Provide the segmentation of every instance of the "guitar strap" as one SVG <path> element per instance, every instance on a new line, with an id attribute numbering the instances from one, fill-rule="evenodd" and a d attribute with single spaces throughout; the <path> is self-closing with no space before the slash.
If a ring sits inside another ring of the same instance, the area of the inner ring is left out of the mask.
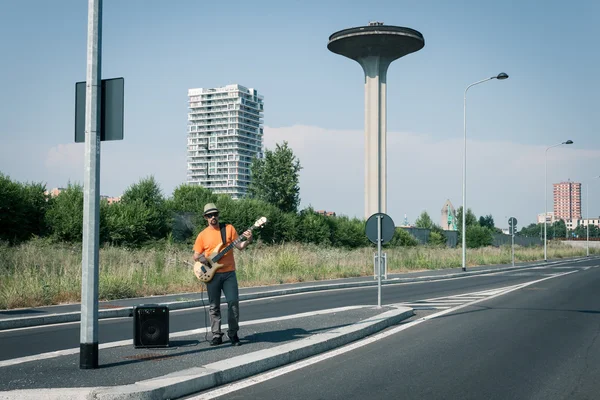
<path id="1" fill-rule="evenodd" d="M 223 245 L 227 244 L 226 243 L 226 224 L 220 224 L 220 231 Z"/>

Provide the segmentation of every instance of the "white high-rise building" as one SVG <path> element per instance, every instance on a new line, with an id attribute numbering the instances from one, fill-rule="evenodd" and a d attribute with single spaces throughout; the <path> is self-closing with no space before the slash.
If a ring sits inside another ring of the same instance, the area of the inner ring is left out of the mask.
<path id="1" fill-rule="evenodd" d="M 250 181 L 250 164 L 254 157 L 263 158 L 263 97 L 254 89 L 235 84 L 219 88 L 207 89 L 200 88 L 188 90 L 189 109 L 188 118 L 187 163 L 187 183 L 200 185 L 209 189 L 215 193 L 225 193 L 236 199 L 244 196 Z"/>

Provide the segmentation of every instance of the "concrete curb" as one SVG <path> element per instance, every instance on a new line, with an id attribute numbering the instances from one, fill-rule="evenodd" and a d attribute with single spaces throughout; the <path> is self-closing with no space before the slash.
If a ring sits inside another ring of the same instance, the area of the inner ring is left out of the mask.
<path id="1" fill-rule="evenodd" d="M 391 305 L 393 309 L 345 327 L 337 328 L 302 339 L 268 349 L 260 350 L 255 352 L 208 364 L 202 367 L 191 368 L 156 378 L 122 386 L 55 389 L 28 389 L 0 393 L 0 399 L 23 399 L 74 400 L 84 399 L 107 400 L 147 400 L 166 399 L 182 397 L 251 376 L 325 352 L 373 334 L 413 316 L 415 312 L 410 308 Z"/>
<path id="2" fill-rule="evenodd" d="M 0 320 L 0 331 L 5 330 L 26 327 L 78 321 L 80 320 L 80 312 L 74 312 L 55 314 L 49 314 L 41 316 L 9 318 Z M 250 294 L 240 294 L 240 301 L 293 294 L 325 290 L 360 287 L 377 286 L 377 280 L 363 282 L 336 283 L 295 288 L 280 289 Z M 437 275 L 409 278 L 394 278 L 382 281 L 382 285 L 388 285 L 456 278 L 461 277 L 487 274 L 554 264 L 569 260 L 560 260 L 558 261 L 544 262 L 527 265 L 505 267 L 492 270 L 472 271 L 461 272 L 443 275 Z M 129 317 L 133 317 L 133 306 L 103 310 L 99 310 L 98 319 Z M 199 300 L 191 300 L 189 301 L 177 301 L 157 304 L 165 305 L 171 310 L 176 310 L 203 306 L 203 302 Z M 587 257 L 571 259 L 575 261 L 589 258 Z M 208 304 L 205 298 L 204 305 Z"/>

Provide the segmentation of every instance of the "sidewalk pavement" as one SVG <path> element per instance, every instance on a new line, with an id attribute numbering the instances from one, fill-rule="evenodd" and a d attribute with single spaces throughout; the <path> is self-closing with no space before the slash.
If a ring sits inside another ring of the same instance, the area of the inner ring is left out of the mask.
<path id="1" fill-rule="evenodd" d="M 219 346 L 209 347 L 205 328 L 171 334 L 168 348 L 135 349 L 131 340 L 100 344 L 99 369 L 85 370 L 79 369 L 79 348 L 10 360 L 0 361 L 0 399 L 172 399 L 192 394 L 250 376 L 330 350 L 373 334 L 414 316 L 413 309 L 394 305 L 380 307 L 372 306 L 355 306 L 241 323 L 240 335 L 243 346 L 233 348 L 228 341 Z M 0 329 L 79 320 L 78 304 L 0 312 Z M 336 280 L 241 289 L 240 300 L 320 290 L 377 285 L 377 280 L 371 277 Z M 148 298 L 101 302 L 100 318 L 131 316 L 134 304 L 166 304 L 170 310 L 201 306 L 200 293 L 192 293 Z M 429 271 L 388 276 L 381 284 L 392 284 L 435 280 L 506 271 L 544 265 L 553 265 L 565 259 L 546 262 L 478 267 L 469 267 L 466 273 L 459 269 Z"/>

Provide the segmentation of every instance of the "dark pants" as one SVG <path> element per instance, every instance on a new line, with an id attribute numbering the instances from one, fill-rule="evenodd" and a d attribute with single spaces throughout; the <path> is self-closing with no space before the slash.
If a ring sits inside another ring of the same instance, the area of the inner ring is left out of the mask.
<path id="1" fill-rule="evenodd" d="M 230 338 L 236 335 L 239 329 L 239 296 L 237 279 L 235 271 L 232 272 L 216 273 L 211 281 L 207 283 L 207 290 L 210 307 L 211 330 L 214 337 L 224 335 L 221 331 L 221 312 L 220 308 L 221 296 L 221 290 L 225 296 L 228 306 L 228 328 L 227 333 Z"/>

